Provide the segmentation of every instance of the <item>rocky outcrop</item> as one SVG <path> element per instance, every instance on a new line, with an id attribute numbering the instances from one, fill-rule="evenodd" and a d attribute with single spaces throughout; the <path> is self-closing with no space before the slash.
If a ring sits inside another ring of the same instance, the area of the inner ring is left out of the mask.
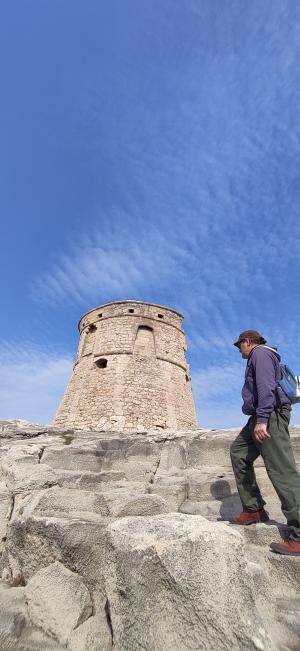
<path id="1" fill-rule="evenodd" d="M 0 650 L 68 649 L 72 651 L 139 651 L 240 650 L 286 651 L 299 648 L 300 559 L 277 556 L 268 550 L 270 542 L 284 538 L 286 530 L 278 501 L 261 462 L 257 462 L 257 474 L 272 519 L 270 523 L 238 528 L 228 524 L 230 515 L 239 511 L 240 505 L 229 460 L 229 446 L 237 431 L 157 431 L 132 434 L 59 429 L 20 422 L 0 422 L 0 519 L 2 583 L 0 587 Z M 300 461 L 300 428 L 292 427 L 291 432 L 296 458 Z"/>
<path id="2" fill-rule="evenodd" d="M 85 621 L 92 613 L 92 605 L 90 595 L 80 575 L 69 570 L 59 562 L 55 562 L 38 571 L 28 583 L 25 590 L 25 595 L 29 616 L 33 624 L 61 642 L 66 643 L 72 631 Z"/>
<path id="3" fill-rule="evenodd" d="M 125 518 L 110 525 L 108 529 L 108 545 L 106 575 L 106 588 L 111 609 L 115 648 L 119 651 L 146 648 L 159 651 L 210 649 L 271 649 L 271 644 L 259 613 L 255 606 L 253 583 L 245 561 L 242 536 L 220 522 L 217 530 L 216 525 L 199 516 L 189 516 L 181 514 L 139 519 Z"/>

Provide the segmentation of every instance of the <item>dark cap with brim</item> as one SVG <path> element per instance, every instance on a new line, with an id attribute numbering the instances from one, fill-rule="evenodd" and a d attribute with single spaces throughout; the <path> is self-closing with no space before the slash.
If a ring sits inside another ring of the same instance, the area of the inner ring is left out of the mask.
<path id="1" fill-rule="evenodd" d="M 240 333 L 238 340 L 233 344 L 238 347 L 241 342 L 242 341 L 248 339 L 256 343 L 261 344 L 265 344 L 266 340 L 258 331 L 254 330 L 250 330 Z"/>

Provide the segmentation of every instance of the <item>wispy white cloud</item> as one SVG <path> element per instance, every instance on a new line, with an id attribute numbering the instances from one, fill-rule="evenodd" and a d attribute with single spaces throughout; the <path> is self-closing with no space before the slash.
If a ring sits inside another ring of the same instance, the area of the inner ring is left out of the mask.
<path id="1" fill-rule="evenodd" d="M 75 243 L 68 254 L 64 253 L 60 255 L 58 263 L 41 277 L 33 282 L 32 291 L 33 296 L 39 300 L 59 302 L 70 300 L 78 303 L 93 299 L 100 294 L 104 297 L 120 295 L 127 296 L 133 296 L 147 287 L 166 282 L 175 274 L 177 262 L 186 253 L 177 242 L 166 243 L 165 237 L 157 231 L 149 228 L 149 232 L 142 233 L 136 240 L 133 234 L 120 232 L 116 239 L 108 233 L 99 231 L 94 234 L 93 242 L 89 241 L 79 244 Z"/>
<path id="2" fill-rule="evenodd" d="M 176 214 L 169 224 L 132 225 L 128 216 L 124 215 L 124 223 L 120 225 L 120 230 L 115 232 L 104 225 L 95 229 L 89 236 L 84 237 L 82 242 L 72 241 L 68 252 L 60 252 L 56 263 L 32 283 L 32 296 L 38 300 L 59 303 L 67 301 L 78 303 L 94 299 L 100 294 L 105 297 L 117 295 L 132 296 L 137 293 L 172 288 L 172 282 L 185 293 L 184 302 L 188 303 L 191 296 L 197 299 L 197 310 L 207 310 L 213 303 L 216 309 L 219 302 L 227 302 L 228 310 L 234 312 L 235 308 L 234 302 L 238 299 L 243 291 L 250 291 L 256 285 L 263 285 L 264 291 L 272 291 L 269 278 L 265 273 L 266 259 L 268 268 L 275 262 L 277 251 L 266 242 L 262 247 L 252 234 L 247 239 L 247 245 L 234 237 L 224 229 L 217 239 L 210 235 L 204 240 L 197 241 L 201 225 L 195 221 L 186 219 L 183 224 Z M 251 265 L 247 253 L 247 246 L 253 251 Z M 182 296 L 179 292 L 178 300 L 182 300 Z M 222 312 L 220 319 L 224 320 Z"/>
<path id="3" fill-rule="evenodd" d="M 72 371 L 72 359 L 70 355 L 61 355 L 31 344 L 25 343 L 21 347 L 10 342 L 2 342 L 0 349 L 0 419 L 23 419 L 33 422 L 49 424 L 53 418 L 64 393 Z"/>
<path id="4" fill-rule="evenodd" d="M 66 303 L 72 303 L 85 309 L 109 300 L 128 298 L 135 298 L 170 304 L 187 316 L 186 326 L 188 330 L 189 352 L 197 361 L 193 364 L 196 372 L 202 364 L 201 353 L 206 355 L 206 363 L 210 355 L 222 355 L 222 364 L 228 364 L 233 355 L 232 342 L 239 332 L 250 327 L 261 330 L 275 346 L 284 339 L 294 346 L 299 339 L 297 320 L 297 307 L 284 326 L 284 335 L 280 331 L 277 305 L 280 296 L 274 283 L 272 268 L 287 264 L 288 252 L 286 256 L 280 256 L 273 233 L 267 241 L 258 239 L 255 231 L 247 231 L 241 227 L 238 235 L 225 228 L 216 237 L 207 233 L 204 241 L 198 238 L 208 220 L 202 220 L 199 226 L 193 216 L 183 222 L 180 216 L 175 212 L 171 229 L 158 220 L 146 227 L 145 222 L 136 221 L 124 213 L 120 215 L 121 223 L 104 220 L 102 226 L 84 233 L 81 241 L 71 241 L 69 251 L 60 253 L 55 265 L 33 281 L 31 290 L 33 298 L 40 303 L 47 302 L 63 309 Z"/>

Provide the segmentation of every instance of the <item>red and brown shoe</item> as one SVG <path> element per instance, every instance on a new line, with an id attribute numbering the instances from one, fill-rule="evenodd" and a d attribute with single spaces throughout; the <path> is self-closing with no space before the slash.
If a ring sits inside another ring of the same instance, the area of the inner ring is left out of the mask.
<path id="1" fill-rule="evenodd" d="M 283 555 L 296 556 L 300 556 L 300 542 L 297 542 L 291 539 L 289 539 L 281 543 L 271 543 L 270 548 L 271 550 L 275 552 Z"/>
<path id="2" fill-rule="evenodd" d="M 250 512 L 244 511 L 238 515 L 231 518 L 229 520 L 230 523 L 240 525 L 250 525 L 256 523 L 263 522 L 267 522 L 269 519 L 268 513 L 263 509 L 258 510 Z"/>

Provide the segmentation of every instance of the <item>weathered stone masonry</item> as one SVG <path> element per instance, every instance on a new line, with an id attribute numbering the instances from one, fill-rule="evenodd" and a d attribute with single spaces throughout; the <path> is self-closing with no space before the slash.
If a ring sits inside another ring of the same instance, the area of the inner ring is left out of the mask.
<path id="1" fill-rule="evenodd" d="M 75 426 L 79 428 L 90 427 L 94 429 L 127 431 L 157 428 L 194 429 L 197 424 L 188 365 L 185 358 L 186 343 L 182 325 L 183 317 L 178 312 L 163 306 L 136 301 L 117 301 L 95 308 L 84 315 L 79 322 L 80 340 L 78 353 L 71 379 L 54 421 L 54 425 L 61 427 Z"/>

